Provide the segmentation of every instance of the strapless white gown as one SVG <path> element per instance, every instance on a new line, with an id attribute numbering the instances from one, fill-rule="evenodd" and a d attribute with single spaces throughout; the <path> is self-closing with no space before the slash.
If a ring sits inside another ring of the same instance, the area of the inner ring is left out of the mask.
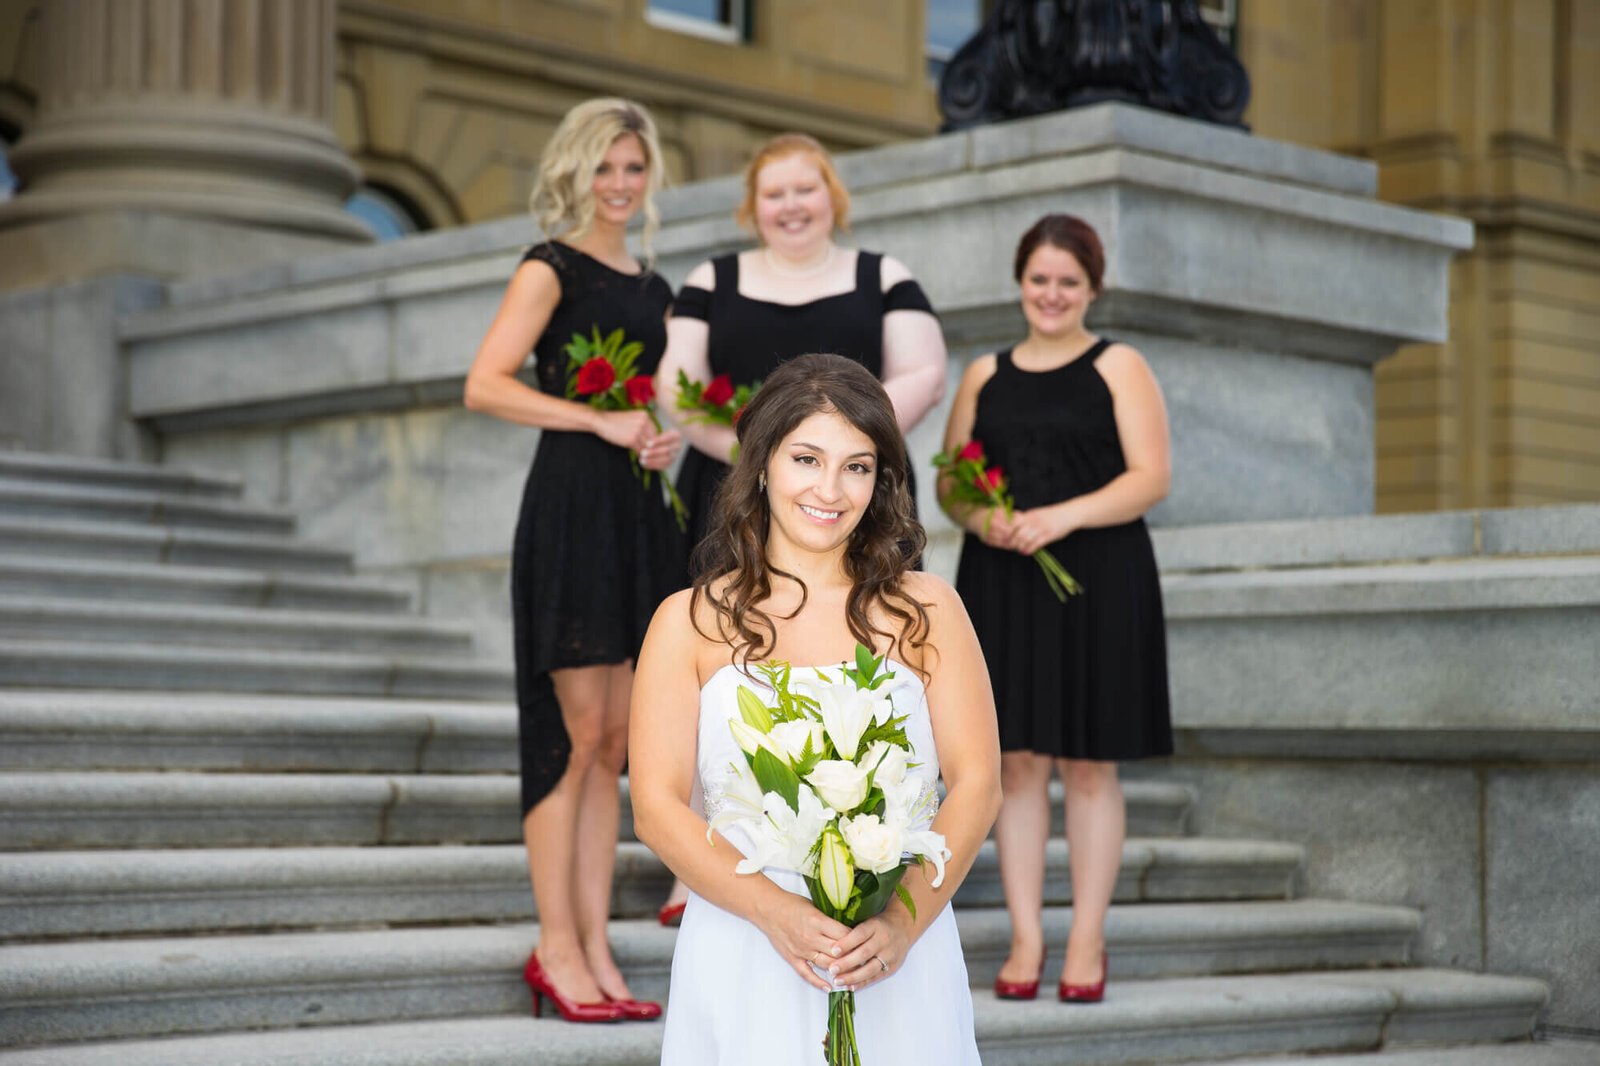
<path id="1" fill-rule="evenodd" d="M 827 994 L 807 984 L 787 965 L 758 927 L 691 893 L 676 940 L 663 1039 L 662 1066 L 817 1066 L 822 1060 L 822 1041 L 826 1031 Z M 863 1066 L 979 1066 L 968 977 L 953 911 L 947 905 L 892 975 L 856 993 L 857 1038 Z M 729 665 L 712 677 L 701 691 L 695 796 L 708 795 L 713 808 L 732 761 L 743 758 L 727 724 L 737 712 L 736 691 L 741 683 L 763 691 L 763 686 Z M 893 693 L 896 714 L 910 714 L 904 728 L 921 765 L 908 772 L 936 782 L 939 770 L 924 690 L 914 671 L 892 663 L 896 676 L 885 688 Z M 800 874 L 769 869 L 764 875 L 787 890 L 808 896 Z M 728 827 L 725 837 L 745 855 L 754 850 L 740 825 Z"/>

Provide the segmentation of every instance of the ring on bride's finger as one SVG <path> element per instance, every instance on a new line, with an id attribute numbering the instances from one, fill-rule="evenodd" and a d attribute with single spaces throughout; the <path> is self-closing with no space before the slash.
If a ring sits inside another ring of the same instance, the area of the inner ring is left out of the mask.
<path id="1" fill-rule="evenodd" d="M 888 968 L 886 962 L 880 957 L 882 956 L 873 956 L 879 961 L 882 968 L 882 972 L 887 972 Z"/>

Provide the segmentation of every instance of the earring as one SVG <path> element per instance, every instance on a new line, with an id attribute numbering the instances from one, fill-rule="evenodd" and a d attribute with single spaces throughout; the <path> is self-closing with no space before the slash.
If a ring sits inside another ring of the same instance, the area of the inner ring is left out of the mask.
<path id="1" fill-rule="evenodd" d="M 765 492 L 766 488 L 766 481 L 764 472 L 758 472 L 758 483 L 761 491 Z"/>

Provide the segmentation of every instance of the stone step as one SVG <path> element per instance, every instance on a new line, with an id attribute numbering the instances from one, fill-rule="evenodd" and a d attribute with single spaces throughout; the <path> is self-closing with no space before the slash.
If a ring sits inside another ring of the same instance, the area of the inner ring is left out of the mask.
<path id="1" fill-rule="evenodd" d="M 20 1045 L 501 1014 L 523 1014 L 529 1007 L 519 968 L 538 936 L 535 925 L 413 929 L 33 945 L 0 948 L 0 993 L 9 1008 L 0 1018 L 0 1045 Z M 1000 1002 L 982 987 L 973 990 L 980 1038 L 996 1055 L 985 1062 L 1037 1062 L 1043 1048 L 1069 1042 L 1086 1061 L 1131 1062 L 1224 1055 L 1368 1049 L 1382 1044 L 1527 1039 L 1547 991 L 1541 982 L 1443 971 L 1391 970 L 1144 980 L 1112 979 L 1106 1002 L 1093 1010 L 1065 1008 L 1049 999 L 1031 1003 Z M 614 951 L 638 996 L 664 997 L 675 933 L 644 921 L 613 926 Z"/>
<path id="2" fill-rule="evenodd" d="M 1106 928 L 1112 980 L 1404 965 L 1421 918 L 1415 910 L 1327 901 L 1116 905 L 1109 911 Z M 1010 929 L 1004 910 L 958 908 L 957 917 L 972 985 L 985 988 L 992 983 L 1009 947 Z M 647 995 L 665 995 L 672 940 L 660 936 L 653 921 L 615 921 L 611 934 L 617 951 L 631 959 L 630 981 L 650 983 Z M 232 892 L 220 895 L 210 904 L 219 915 L 242 906 L 241 892 L 253 886 L 260 901 L 272 886 L 288 891 L 291 882 L 264 851 L 227 864 Z M 1071 918 L 1070 907 L 1047 906 L 1043 919 L 1051 948 L 1046 973 L 1057 973 Z M 186 945 L 238 944 L 246 954 L 260 949 L 260 939 L 202 937 L 189 940 L 142 940 L 148 953 L 182 951 Z M 346 924 L 372 924 L 378 917 L 353 897 L 324 912 Z M 17 958 L 49 969 L 53 959 L 78 955 L 80 945 L 30 944 L 26 948 L 59 948 L 59 955 L 45 950 L 23 951 Z M 410 894 L 444 897 L 463 882 L 438 881 L 423 873 Z M 99 893 L 113 908 L 135 905 L 140 894 L 130 889 L 111 899 L 108 892 Z M 365 929 L 359 942 L 377 950 L 386 936 L 402 936 L 411 929 L 385 934 Z M 524 875 L 513 917 L 527 918 L 531 902 Z M 429 907 L 404 914 L 390 910 L 387 921 L 403 922 L 427 920 Z M 322 942 L 305 934 L 283 934 L 308 953 Z M 274 912 L 256 911 L 257 927 L 273 926 L 272 916 L 290 913 L 281 907 Z M 427 930 L 442 952 L 450 939 L 450 929 Z M 191 877 L 190 892 L 208 891 L 212 885 Z M 95 905 L 82 892 L 77 906 L 86 910 Z M 300 852 L 284 858 L 289 867 L 299 866 Z M 404 869 L 405 857 L 395 854 L 394 867 Z M 82 869 L 92 886 L 98 872 Z M 0 949 L 0 975 L 4 974 L 6 953 Z M 479 931 L 460 928 L 464 936 L 477 936 Z M 137 879 L 139 870 L 123 871 Z M 522 926 L 510 927 L 520 937 Z"/>
<path id="3" fill-rule="evenodd" d="M 293 532 L 297 521 L 291 512 L 250 505 L 228 498 L 175 496 L 139 489 L 55 484 L 26 480 L 14 480 L 0 476 L 0 513 L 11 519 L 51 518 L 148 524 L 158 526 L 236 530 L 288 535 Z"/>
<path id="4" fill-rule="evenodd" d="M 134 602 L 103 602 L 45 597 L 10 597 L 0 600 L 0 639 L 74 643 L 104 650 L 116 645 L 160 642 L 176 648 L 242 648 L 260 650 L 334 648 L 346 653 L 424 653 L 442 657 L 471 652 L 473 631 L 469 625 L 408 615 L 380 615 L 369 612 L 336 612 L 244 607 Z"/>
<path id="5" fill-rule="evenodd" d="M 430 843 L 445 841 L 490 843 L 521 840 L 519 779 L 513 774 L 458 773 L 362 774 L 338 763 L 339 749 L 331 742 L 327 748 L 339 773 L 279 773 L 164 771 L 29 771 L 0 774 L 0 808 L 8 812 L 0 828 L 0 849 L 136 847 L 225 847 L 239 845 Z M 1152 784 L 1129 790 L 1129 825 L 1166 827 L 1168 798 L 1176 789 Z M 621 840 L 634 840 L 627 778 L 621 782 Z M 162 748 L 158 743 L 144 750 L 157 758 Z M 503 737 L 506 714 L 494 723 Z M 515 753 L 515 734 L 503 741 Z M 380 745 L 376 750 L 395 752 L 395 747 Z M 408 761 L 419 761 L 414 749 Z"/>
<path id="6" fill-rule="evenodd" d="M 237 771 L 454 773 L 517 770 L 516 711 L 513 704 L 190 692 L 148 692 L 0 689 L 0 769 L 57 770 L 214 770 Z"/>
<path id="7" fill-rule="evenodd" d="M 353 577 L 127 561 L 103 562 L 87 559 L 28 558 L 0 554 L 0 597 L 56 597 L 117 601 L 164 602 L 250 607 L 395 613 L 409 611 L 412 601 L 410 591 L 391 583 Z"/>
<path id="8" fill-rule="evenodd" d="M 364 823 L 352 814 L 347 832 L 365 831 L 374 845 L 129 851 L 36 851 L 6 855 L 0 865 L 0 928 L 6 936 L 35 938 L 98 934 L 137 934 L 372 922 L 483 921 L 527 918 L 532 914 L 525 854 L 519 844 L 456 846 L 376 846 L 423 834 L 443 820 L 397 804 L 390 823 L 375 822 L 376 801 L 369 799 Z M 1127 841 L 1115 894 L 1118 902 L 1187 902 L 1207 900 L 1283 900 L 1299 849 L 1280 845 L 1240 847 L 1239 842 L 1195 839 L 1179 841 Z M 654 915 L 672 880 L 665 866 L 640 843 L 619 842 L 612 913 L 625 917 Z M 1002 891 L 993 843 L 985 843 L 956 899 L 962 908 L 995 907 Z M 1071 902 L 1065 842 L 1047 849 L 1046 902 L 1054 906 Z M 17 820 L 27 821 L 28 809 L 18 804 Z"/>
<path id="9" fill-rule="evenodd" d="M 1403 564 L 1419 561 L 1571 554 L 1600 554 L 1600 503 L 1385 515 L 1360 515 L 1254 522 L 1201 524 L 1157 528 L 1151 531 L 1157 557 L 1163 572 Z"/>
<path id="10" fill-rule="evenodd" d="M 77 642 L 0 639 L 0 687 L 196 690 L 217 692 L 332 694 L 450 699 L 505 700 L 515 692 L 511 670 L 468 660 L 300 651 L 175 647 L 152 644 L 118 644 L 96 647 Z"/>
<path id="11" fill-rule="evenodd" d="M 60 519 L 20 519 L 0 516 L 0 555 L 40 558 L 88 558 L 103 562 L 114 560 L 306 572 L 347 574 L 352 570 L 350 553 L 279 536 L 255 533 L 158 527 L 145 524 L 101 522 Z"/>
<path id="12" fill-rule="evenodd" d="M 152 464 L 77 457 L 55 454 L 20 452 L 0 452 L 0 477 L 12 480 L 155 491 L 170 495 L 224 498 L 236 498 L 242 494 L 242 480 L 236 476 L 216 472 L 181 469 Z"/>
<path id="13" fill-rule="evenodd" d="M 1312 1060 L 1301 1058 L 1238 1058 L 1197 1063 L 1192 1066 L 1600 1066 L 1600 1044 L 1523 1042 L 1394 1049 L 1364 1054 L 1319 1056 Z"/>

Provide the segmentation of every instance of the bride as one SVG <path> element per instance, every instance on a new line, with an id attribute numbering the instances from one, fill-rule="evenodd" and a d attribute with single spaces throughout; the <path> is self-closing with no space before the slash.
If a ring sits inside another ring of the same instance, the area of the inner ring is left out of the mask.
<path id="1" fill-rule="evenodd" d="M 692 890 L 675 949 L 663 1044 L 663 1066 L 812 1065 L 818 1061 L 830 990 L 856 991 L 858 1044 L 865 1066 L 914 1061 L 978 1064 L 968 980 L 950 900 L 969 869 L 999 809 L 999 749 L 993 700 L 981 651 L 960 600 L 944 580 L 910 568 L 925 542 L 906 489 L 908 455 L 889 399 L 869 371 L 841 356 L 807 354 L 774 371 L 737 422 L 739 459 L 716 498 L 709 534 L 697 553 L 697 583 L 665 601 L 652 621 L 638 661 L 630 728 L 630 782 L 637 834 Z M 851 660 L 857 641 L 889 659 L 896 714 L 905 714 L 919 774 L 944 780 L 946 795 L 932 825 L 953 854 L 936 889 L 932 868 L 910 867 L 904 876 L 915 910 L 898 900 L 851 930 L 814 907 L 798 874 L 776 869 L 740 876 L 734 867 L 755 845 L 737 824 L 708 839 L 707 802 L 714 807 L 739 750 L 728 726 L 740 684 L 761 687 L 752 664 L 778 659 L 803 668 Z"/>

